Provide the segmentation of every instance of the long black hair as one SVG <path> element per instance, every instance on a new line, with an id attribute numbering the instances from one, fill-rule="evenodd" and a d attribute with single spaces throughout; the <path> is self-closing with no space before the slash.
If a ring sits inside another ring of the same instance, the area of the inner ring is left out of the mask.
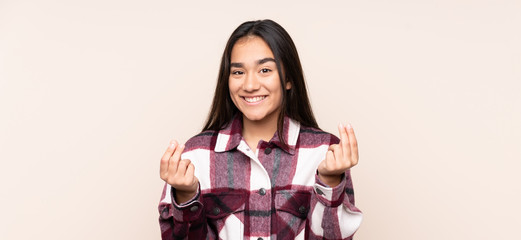
<path id="1" fill-rule="evenodd" d="M 224 128 L 239 111 L 233 102 L 230 96 L 228 83 L 230 74 L 230 68 L 231 54 L 234 44 L 241 38 L 247 36 L 256 36 L 262 38 L 267 44 L 273 53 L 278 71 L 280 80 L 281 88 L 285 89 L 287 81 L 291 84 L 291 88 L 282 92 L 282 105 L 278 120 L 277 131 L 279 138 L 284 145 L 286 144 L 283 133 L 283 126 L 284 116 L 287 116 L 297 121 L 302 125 L 308 127 L 319 128 L 312 111 L 308 96 L 302 68 L 296 48 L 291 38 L 284 28 L 277 23 L 271 20 L 258 20 L 245 22 L 238 27 L 231 35 L 226 45 L 221 61 L 219 73 L 213 101 L 208 117 L 203 130 L 213 130 L 218 131 Z"/>

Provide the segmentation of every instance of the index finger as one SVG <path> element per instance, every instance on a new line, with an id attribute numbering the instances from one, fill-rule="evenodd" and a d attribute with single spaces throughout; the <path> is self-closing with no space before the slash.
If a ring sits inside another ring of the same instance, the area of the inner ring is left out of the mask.
<path id="1" fill-rule="evenodd" d="M 348 133 L 350 142 L 350 146 L 352 151 L 352 158 L 354 165 L 356 165 L 358 161 L 359 156 L 358 155 L 358 145 L 354 131 L 353 127 L 349 124 L 348 127 Z"/>
<path id="2" fill-rule="evenodd" d="M 181 156 L 185 146 L 184 144 L 180 144 L 176 149 L 174 153 L 170 159 L 168 170 L 169 173 L 174 174 L 178 171 L 178 165 L 180 160 L 181 162 Z"/>
<path id="3" fill-rule="evenodd" d="M 340 140 L 340 144 L 345 153 L 348 147 L 349 149 L 349 139 L 347 131 L 344 125 L 343 124 L 339 124 L 338 128 L 339 128 Z"/>
<path id="4" fill-rule="evenodd" d="M 168 170 L 169 160 L 170 159 L 178 144 L 175 140 L 171 140 L 169 145 L 167 149 L 161 159 L 160 168 L 160 174 L 162 178 L 166 176 L 163 175 L 167 174 Z"/>
<path id="5" fill-rule="evenodd" d="M 164 160 L 168 161 L 172 155 L 178 144 L 176 140 L 171 140 L 169 145 L 166 150 L 163 156 L 162 155 L 162 160 Z"/>

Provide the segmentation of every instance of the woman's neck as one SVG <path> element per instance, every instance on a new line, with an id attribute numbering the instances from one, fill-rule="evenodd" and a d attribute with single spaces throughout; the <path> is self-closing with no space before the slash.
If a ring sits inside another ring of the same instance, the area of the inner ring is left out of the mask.
<path id="1" fill-rule="evenodd" d="M 252 121 L 243 116 L 243 126 L 242 133 L 243 137 L 250 148 L 254 153 L 260 140 L 268 141 L 272 138 L 277 130 L 278 114 L 272 114 L 272 116 L 256 121 Z"/>

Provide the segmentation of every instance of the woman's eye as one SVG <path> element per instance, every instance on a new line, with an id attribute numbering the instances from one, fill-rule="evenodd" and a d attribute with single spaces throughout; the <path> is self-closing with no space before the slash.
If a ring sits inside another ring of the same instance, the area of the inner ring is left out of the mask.
<path id="1" fill-rule="evenodd" d="M 241 75 L 244 73 L 241 71 L 233 71 L 232 74 L 235 75 Z"/>
<path id="2" fill-rule="evenodd" d="M 266 68 L 263 68 L 263 70 L 262 68 L 260 72 L 262 73 L 266 73 L 271 72 L 271 70 Z"/>

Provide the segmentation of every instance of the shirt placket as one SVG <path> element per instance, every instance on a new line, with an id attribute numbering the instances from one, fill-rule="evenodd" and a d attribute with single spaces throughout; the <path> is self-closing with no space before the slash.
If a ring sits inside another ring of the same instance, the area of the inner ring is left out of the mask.
<path id="1" fill-rule="evenodd" d="M 272 211 L 271 213 L 272 199 L 271 181 L 268 173 L 260 161 L 257 154 L 253 152 L 244 140 L 241 141 L 236 149 L 250 158 L 251 163 L 250 180 L 250 185 L 249 206 L 250 207 L 246 210 L 250 212 L 245 217 L 249 218 L 249 225 L 249 229 L 245 229 L 245 233 L 249 233 L 250 239 L 259 239 L 259 237 L 265 240 L 269 240 L 270 231 L 272 227 L 271 225 Z"/>

